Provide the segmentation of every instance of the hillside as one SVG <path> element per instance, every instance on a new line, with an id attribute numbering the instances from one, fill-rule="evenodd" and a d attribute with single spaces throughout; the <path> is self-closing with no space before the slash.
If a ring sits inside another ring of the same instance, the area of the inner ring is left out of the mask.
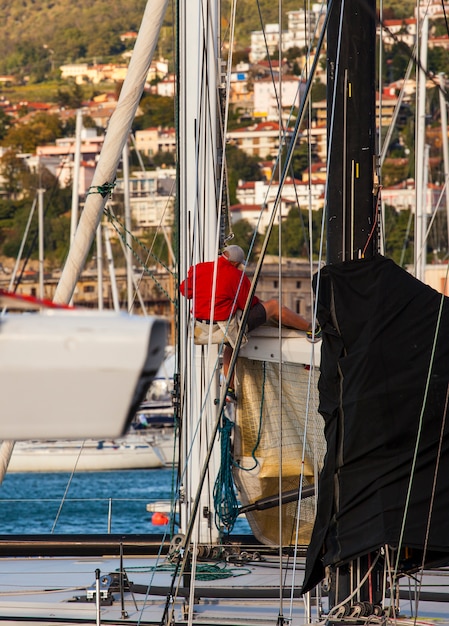
<path id="1" fill-rule="evenodd" d="M 0 74 L 16 74 L 34 82 L 44 80 L 61 64 L 80 60 L 103 61 L 124 51 L 126 46 L 120 39 L 120 34 L 130 30 L 138 30 L 147 0 L 79 0 L 75 2 L 71 0 L 0 0 Z M 259 10 L 265 24 L 278 22 L 278 3 L 271 0 L 240 0 L 237 5 L 237 43 L 241 46 L 248 46 L 250 30 L 261 30 Z M 415 0 L 387 0 L 383 6 L 393 8 L 398 17 L 412 15 Z M 296 0 L 283 0 L 283 12 L 303 6 Z M 222 0 L 223 16 L 229 13 L 230 0 Z M 166 18 L 167 27 L 173 20 L 171 3 Z M 161 46 L 171 47 L 171 36 L 166 36 Z M 159 49 L 160 54 L 166 54 L 168 50 Z M 225 17 L 222 24 L 226 29 L 227 21 Z"/>

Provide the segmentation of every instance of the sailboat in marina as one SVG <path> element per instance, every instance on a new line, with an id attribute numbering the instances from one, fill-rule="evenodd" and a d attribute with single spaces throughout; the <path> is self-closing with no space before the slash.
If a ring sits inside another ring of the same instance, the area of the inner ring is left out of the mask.
<path id="1" fill-rule="evenodd" d="M 329 135 L 326 227 L 327 266 L 313 266 L 317 318 L 323 330 L 323 343 L 311 343 L 300 332 L 266 326 L 244 338 L 245 307 L 230 366 L 238 379 L 238 401 L 235 411 L 226 402 L 227 383 L 221 371 L 222 343 L 196 344 L 189 303 L 180 299 L 177 320 L 176 413 L 181 422 L 177 494 L 170 531 L 156 547 L 147 538 L 114 537 L 91 539 L 82 546 L 53 536 L 41 542 L 0 537 L 1 566 L 8 577 L 0 599 L 0 620 L 13 623 L 15 619 L 35 623 L 251 624 L 322 623 L 332 624 L 415 623 L 419 614 L 428 622 L 448 623 L 446 607 L 439 602 L 437 582 L 446 581 L 444 569 L 429 570 L 449 563 L 449 543 L 445 537 L 447 525 L 447 428 L 445 419 L 449 378 L 445 344 L 438 342 L 448 323 L 447 300 L 378 253 L 379 213 L 374 102 L 375 3 L 331 0 L 324 18 L 286 159 L 280 164 L 279 189 L 268 230 L 275 222 L 297 135 L 305 115 L 315 67 L 327 36 Z M 178 150 L 179 278 L 184 277 L 192 264 L 215 259 L 227 241 L 225 139 L 226 100 L 219 99 L 224 85 L 220 71 L 220 15 L 218 3 L 199 1 L 179 4 L 178 46 L 180 75 L 178 105 L 180 138 Z M 116 123 L 111 119 L 108 150 L 116 154 L 106 167 L 100 162 L 95 185 L 111 184 L 127 131 L 113 135 L 132 115 L 155 44 L 148 34 L 163 20 L 166 2 L 147 4 L 134 55 L 136 60 L 123 87 Z M 81 221 L 92 225 L 91 236 L 79 227 L 66 273 L 69 277 L 56 295 L 59 302 L 69 301 L 77 263 L 86 256 L 102 211 L 101 193 L 88 203 Z M 238 514 L 246 514 L 254 537 L 233 537 L 231 532 Z M 267 246 L 266 238 L 258 254 L 251 291 L 255 293 Z M 133 101 L 126 115 L 121 108 Z"/>

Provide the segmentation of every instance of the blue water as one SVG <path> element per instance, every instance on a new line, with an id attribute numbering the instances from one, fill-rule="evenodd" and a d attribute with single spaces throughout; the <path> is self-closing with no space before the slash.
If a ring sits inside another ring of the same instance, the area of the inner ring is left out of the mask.
<path id="1" fill-rule="evenodd" d="M 73 476 L 67 473 L 8 473 L 0 487 L 0 534 L 36 534 L 53 532 L 57 534 L 98 533 L 140 533 L 163 532 L 166 527 L 154 526 L 151 522 L 152 513 L 146 512 L 146 505 L 150 502 L 160 500 L 171 500 L 172 488 L 172 470 L 142 470 L 80 473 Z"/>
<path id="2" fill-rule="evenodd" d="M 6 475 L 0 487 L 0 535 L 11 534 L 76 534 L 121 533 L 125 534 L 158 533 L 169 531 L 169 526 L 152 525 L 152 513 L 145 511 L 148 503 L 162 500 L 171 501 L 174 480 L 172 469 L 141 470 L 101 472 L 83 472 L 72 476 L 68 473 L 12 473 Z M 235 533 L 249 532 L 246 520 L 242 519 L 236 522 Z"/>

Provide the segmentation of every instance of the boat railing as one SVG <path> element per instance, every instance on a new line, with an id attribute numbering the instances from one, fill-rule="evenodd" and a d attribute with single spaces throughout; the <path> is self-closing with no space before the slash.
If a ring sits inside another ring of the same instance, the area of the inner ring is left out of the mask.
<path id="1" fill-rule="evenodd" d="M 54 497 L 44 498 L 0 498 L 2 509 L 7 512 L 0 524 L 0 536 L 12 536 L 29 532 L 30 538 L 42 533 L 71 535 L 81 533 L 89 535 L 121 533 L 138 534 L 159 534 L 169 529 L 170 517 L 170 503 L 168 499 L 164 501 L 163 512 L 160 508 L 161 501 L 148 498 L 122 497 L 67 497 L 61 504 L 61 498 Z M 163 513 L 168 523 L 161 525 L 161 516 L 156 513 Z"/>

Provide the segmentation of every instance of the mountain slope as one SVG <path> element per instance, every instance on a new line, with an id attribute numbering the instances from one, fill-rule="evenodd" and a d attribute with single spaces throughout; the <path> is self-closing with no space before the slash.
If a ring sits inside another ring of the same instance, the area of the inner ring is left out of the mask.
<path id="1" fill-rule="evenodd" d="M 138 30 L 146 4 L 146 0 L 58 0 L 0 0 L 0 73 L 26 75 L 37 81 L 42 80 L 53 69 L 64 63 L 83 60 L 92 61 L 103 61 L 124 51 L 124 45 L 120 40 L 120 34 L 130 30 Z M 278 22 L 279 5 L 271 0 L 239 0 L 237 4 L 237 45 L 248 46 L 250 31 L 262 29 L 261 20 L 265 24 Z M 394 7 L 397 16 L 412 16 L 414 0 L 386 0 L 384 7 Z M 283 0 L 283 13 L 306 5 L 296 0 Z M 223 14 L 228 16 L 231 0 L 222 0 Z M 170 4 L 166 21 L 167 25 L 172 24 L 174 7 Z M 171 45 L 171 38 L 167 37 L 167 45 Z M 222 22 L 226 28 L 226 19 Z"/>

